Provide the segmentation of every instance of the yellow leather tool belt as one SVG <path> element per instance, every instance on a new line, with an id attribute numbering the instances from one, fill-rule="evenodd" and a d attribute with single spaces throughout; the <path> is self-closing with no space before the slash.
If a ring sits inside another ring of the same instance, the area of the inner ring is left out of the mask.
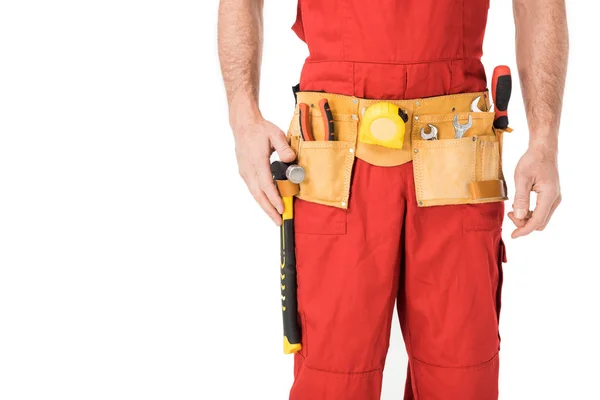
<path id="1" fill-rule="evenodd" d="M 502 172 L 502 137 L 504 132 L 493 128 L 494 112 L 471 112 L 472 103 L 480 96 L 478 110 L 490 110 L 489 93 L 470 93 L 401 101 L 383 101 L 398 107 L 403 118 L 405 131 L 403 142 L 388 147 L 363 140 L 363 134 L 359 135 L 370 107 L 382 101 L 318 92 L 298 92 L 297 105 L 308 105 L 308 116 L 304 116 L 306 123 L 301 129 L 299 110 L 297 106 L 288 131 L 288 140 L 298 156 L 297 163 L 305 169 L 306 175 L 297 197 L 303 200 L 347 209 L 354 161 L 356 157 L 376 166 L 389 167 L 413 161 L 415 186 L 418 205 L 422 207 L 453 204 L 471 204 L 507 200 L 506 189 Z M 325 98 L 328 102 L 333 120 L 334 140 L 326 140 L 327 126 L 318 103 Z M 456 138 L 456 130 L 453 123 L 457 115 L 459 125 L 470 125 L 462 138 Z M 438 132 L 434 139 L 424 140 L 421 132 L 432 133 L 431 124 Z M 311 130 L 310 140 L 303 140 L 303 132 L 306 128 Z"/>

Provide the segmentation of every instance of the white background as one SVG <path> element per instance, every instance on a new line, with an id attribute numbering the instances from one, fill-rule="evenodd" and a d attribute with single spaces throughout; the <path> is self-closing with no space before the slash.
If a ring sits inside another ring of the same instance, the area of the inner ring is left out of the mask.
<path id="1" fill-rule="evenodd" d="M 282 355 L 278 265 L 278 231 L 254 203 L 238 175 L 216 54 L 217 1 L 65 0 L 1 0 L 0 5 L 0 400 L 162 399 L 285 399 L 292 380 L 292 357 Z M 560 159 L 564 200 L 547 231 L 516 241 L 509 240 L 510 222 L 504 225 L 510 259 L 505 271 L 502 329 L 501 396 L 502 400 L 600 399 L 599 257 L 598 154 L 600 145 L 598 119 L 597 15 L 600 10 L 595 0 L 568 0 L 571 35 L 571 59 L 562 130 Z M 266 0 L 264 69 L 261 99 L 263 114 L 283 128 L 289 121 L 293 105 L 290 87 L 297 82 L 307 50 L 289 29 L 295 18 L 295 1 Z M 488 74 L 497 63 L 515 66 L 510 1 L 493 0 L 485 49 Z M 509 112 L 515 132 L 506 139 L 505 172 L 509 178 L 527 143 L 527 130 L 517 84 Z M 402 340 L 396 323 L 385 375 L 383 400 L 401 399 L 406 360 Z"/>

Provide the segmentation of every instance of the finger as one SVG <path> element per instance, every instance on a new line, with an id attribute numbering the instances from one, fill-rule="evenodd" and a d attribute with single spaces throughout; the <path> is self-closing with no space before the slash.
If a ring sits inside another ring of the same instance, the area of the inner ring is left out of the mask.
<path id="1" fill-rule="evenodd" d="M 556 198 L 554 195 L 547 193 L 539 193 L 536 208 L 534 209 L 532 217 L 526 222 L 525 226 L 514 231 L 512 234 L 513 239 L 527 235 L 537 229 L 545 223 Z"/>
<path id="2" fill-rule="evenodd" d="M 256 202 L 260 205 L 263 210 L 273 221 L 278 226 L 282 224 L 281 216 L 273 206 L 268 199 L 263 191 L 262 191 L 257 184 L 251 191 L 252 194 Z"/>
<path id="3" fill-rule="evenodd" d="M 286 162 L 290 162 L 295 161 L 296 157 L 295 153 L 289 145 L 286 138 L 285 134 L 281 131 L 278 130 L 277 133 L 273 134 L 271 138 L 271 144 L 277 153 L 281 161 Z"/>
<path id="4" fill-rule="evenodd" d="M 245 182 L 251 194 L 255 200 L 260 206 L 263 210 L 277 225 L 281 225 L 281 217 L 277 210 L 273 206 L 264 193 L 260 188 L 257 177 L 255 173 L 251 174 L 246 174 Z"/>
<path id="5" fill-rule="evenodd" d="M 514 216 L 514 212 L 509 212 L 508 215 L 509 218 L 517 228 L 520 228 L 524 226 L 526 222 L 527 219 L 518 219 Z"/>
<path id="6" fill-rule="evenodd" d="M 277 210 L 279 214 L 283 214 L 284 209 L 283 202 L 275 185 L 273 181 L 273 177 L 270 171 L 269 163 L 267 163 L 258 169 L 258 180 L 259 186 L 262 191 L 266 196 L 273 207 Z"/>
<path id="7" fill-rule="evenodd" d="M 533 183 L 528 179 L 516 176 L 515 179 L 516 191 L 513 205 L 514 215 L 515 219 L 525 219 L 530 208 L 530 194 L 532 189 Z"/>
<path id="8" fill-rule="evenodd" d="M 546 228 L 552 217 L 555 211 L 558 207 L 560 204 L 562 200 L 560 196 L 559 196 L 556 201 L 555 201 L 545 222 L 541 227 L 537 228 L 538 231 L 542 231 Z"/>

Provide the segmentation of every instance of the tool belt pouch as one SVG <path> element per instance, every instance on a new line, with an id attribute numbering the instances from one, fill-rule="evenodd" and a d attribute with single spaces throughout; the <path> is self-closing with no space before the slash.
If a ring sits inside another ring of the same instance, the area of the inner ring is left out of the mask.
<path id="1" fill-rule="evenodd" d="M 296 112 L 290 126 L 287 137 L 292 149 L 297 153 L 297 164 L 305 169 L 305 179 L 299 185 L 299 191 L 296 197 L 303 200 L 344 209 L 348 207 L 352 172 L 355 156 L 357 121 L 349 114 L 333 113 L 334 127 L 336 134 L 336 140 L 326 141 L 324 128 L 319 110 L 315 107 L 311 107 L 310 123 L 314 141 L 306 141 L 302 139 L 298 119 L 298 113 Z M 332 99 L 332 94 L 327 97 Z"/>
<path id="2" fill-rule="evenodd" d="M 412 153 L 417 204 L 422 207 L 455 204 L 474 204 L 507 200 L 506 188 L 502 171 L 502 139 L 503 131 L 498 131 L 493 128 L 494 112 L 458 113 L 460 124 L 466 124 L 470 115 L 472 119 L 472 127 L 467 130 L 462 138 L 456 138 L 453 123 L 456 113 L 437 115 L 419 115 L 413 126 L 412 133 Z M 438 140 L 423 140 L 420 133 L 422 127 L 428 133 L 430 124 L 438 128 Z"/>

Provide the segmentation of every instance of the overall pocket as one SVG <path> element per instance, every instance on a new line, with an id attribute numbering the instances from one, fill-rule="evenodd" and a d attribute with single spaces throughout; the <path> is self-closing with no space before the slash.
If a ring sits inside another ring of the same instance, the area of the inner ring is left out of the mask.
<path id="1" fill-rule="evenodd" d="M 453 121 L 456 114 L 432 115 L 420 115 L 413 131 L 413 164 L 416 194 L 418 205 L 423 207 L 430 206 L 456 204 L 472 204 L 506 200 L 506 190 L 501 169 L 501 148 L 498 137 L 493 128 L 494 113 L 459 113 L 459 124 L 466 124 L 470 115 L 473 125 L 467 130 L 462 138 L 455 138 L 455 131 Z M 429 133 L 429 124 L 434 125 L 438 131 L 437 140 L 423 140 L 420 133 L 422 127 Z"/>

